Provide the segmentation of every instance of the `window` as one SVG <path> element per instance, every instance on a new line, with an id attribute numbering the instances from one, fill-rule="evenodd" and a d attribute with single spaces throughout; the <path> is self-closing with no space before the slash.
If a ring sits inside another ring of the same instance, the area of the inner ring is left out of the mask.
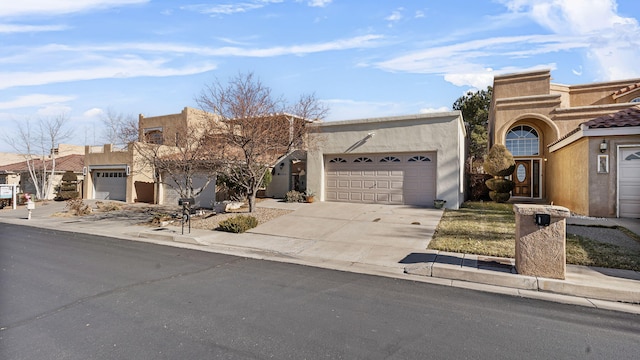
<path id="1" fill-rule="evenodd" d="M 640 160 L 640 152 L 636 152 L 636 153 L 630 155 L 625 158 L 625 160 Z"/>
<path id="2" fill-rule="evenodd" d="M 422 156 L 418 155 L 420 156 L 414 156 L 408 159 L 409 162 L 427 162 L 431 161 L 428 157 Z"/>
<path id="3" fill-rule="evenodd" d="M 347 161 L 345 159 L 341 158 L 337 157 L 339 158 L 334 158 L 329 161 L 331 163 L 346 163 Z"/>
<path id="4" fill-rule="evenodd" d="M 388 156 L 380 159 L 380 162 L 400 162 L 400 159 L 394 156 Z"/>
<path id="5" fill-rule="evenodd" d="M 163 130 L 160 126 L 160 128 L 150 128 L 144 129 L 145 140 L 149 143 L 153 144 L 162 145 L 163 143 Z"/>
<path id="6" fill-rule="evenodd" d="M 640 103 L 640 97 L 637 97 L 633 99 L 629 102 L 634 103 Z"/>
<path id="7" fill-rule="evenodd" d="M 529 126 L 522 125 L 512 128 L 507 134 L 505 147 L 511 152 L 513 156 L 524 156 L 539 155 L 539 137 L 537 131 Z"/>
<path id="8" fill-rule="evenodd" d="M 366 162 L 368 163 L 372 162 L 372 159 L 371 159 L 367 157 L 359 157 L 354 160 L 354 162 L 358 163 L 362 162 Z"/>

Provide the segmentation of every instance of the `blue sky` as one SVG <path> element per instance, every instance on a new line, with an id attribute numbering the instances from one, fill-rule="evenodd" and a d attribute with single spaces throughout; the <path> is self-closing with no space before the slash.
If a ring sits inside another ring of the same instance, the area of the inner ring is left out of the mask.
<path id="1" fill-rule="evenodd" d="M 259 0 L 230 1 L 180 0 L 22 0 L 2 3 L 0 15 L 0 132 L 10 135 L 14 122 L 66 115 L 75 134 L 68 144 L 103 144 L 101 117 L 107 109 L 123 114 L 155 116 L 180 112 L 185 106 L 196 106 L 194 99 L 206 85 L 217 79 L 223 82 L 240 73 L 252 72 L 276 93 L 293 100 L 303 93 L 313 93 L 331 109 L 327 121 L 411 114 L 450 110 L 452 103 L 465 92 L 490 86 L 495 75 L 550 67 L 555 83 L 574 84 L 640 77 L 640 2 L 636 0 L 459 0 L 437 1 Z M 0 140 L 0 152 L 13 150 Z"/>

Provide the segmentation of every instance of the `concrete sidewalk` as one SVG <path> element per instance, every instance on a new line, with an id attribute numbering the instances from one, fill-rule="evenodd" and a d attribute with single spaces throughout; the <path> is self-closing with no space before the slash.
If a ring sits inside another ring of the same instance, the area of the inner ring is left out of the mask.
<path id="1" fill-rule="evenodd" d="M 52 202 L 35 208 L 31 220 L 27 220 L 27 210 L 23 207 L 13 210 L 0 210 L 0 222 L 106 236 L 260 259 L 284 262 L 459 287 L 640 314 L 640 272 L 568 265 L 566 281 L 517 275 L 513 259 L 499 258 L 425 250 L 442 215 L 442 210 L 386 205 L 335 203 L 290 204 L 268 199 L 257 206 L 289 209 L 293 212 L 270 221 L 242 234 L 195 229 L 183 235 L 180 226 L 169 226 L 158 228 L 136 225 L 140 220 L 135 218 L 89 221 L 81 217 L 50 217 L 53 213 L 62 211 L 65 204 Z M 637 225 L 640 221 L 630 220 L 627 228 Z"/>

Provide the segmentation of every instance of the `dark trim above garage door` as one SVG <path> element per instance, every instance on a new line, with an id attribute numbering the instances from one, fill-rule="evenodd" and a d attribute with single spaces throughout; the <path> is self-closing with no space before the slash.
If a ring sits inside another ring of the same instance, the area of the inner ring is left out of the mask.
<path id="1" fill-rule="evenodd" d="M 436 152 L 419 153 L 411 153 L 343 154 L 331 155 L 325 155 L 325 200 L 330 201 L 393 204 L 405 204 L 425 206 L 432 206 L 436 193 Z"/>

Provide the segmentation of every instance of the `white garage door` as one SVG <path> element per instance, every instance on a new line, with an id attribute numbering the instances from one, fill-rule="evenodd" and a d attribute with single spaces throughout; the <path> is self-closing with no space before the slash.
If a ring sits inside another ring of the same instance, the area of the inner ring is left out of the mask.
<path id="1" fill-rule="evenodd" d="M 325 200 L 332 201 L 395 204 L 404 204 L 426 206 L 431 206 L 435 198 L 436 188 L 436 157 L 434 153 L 390 154 L 333 155 L 325 157 L 326 180 L 325 187 Z"/>
<path id="2" fill-rule="evenodd" d="M 93 173 L 93 178 L 95 190 L 95 199 L 126 201 L 126 174 L 124 169 L 120 169 L 118 170 L 95 170 Z"/>
<path id="3" fill-rule="evenodd" d="M 619 161 L 619 217 L 640 218 L 640 147 L 633 147 L 631 148 L 621 148 L 620 152 Z"/>

